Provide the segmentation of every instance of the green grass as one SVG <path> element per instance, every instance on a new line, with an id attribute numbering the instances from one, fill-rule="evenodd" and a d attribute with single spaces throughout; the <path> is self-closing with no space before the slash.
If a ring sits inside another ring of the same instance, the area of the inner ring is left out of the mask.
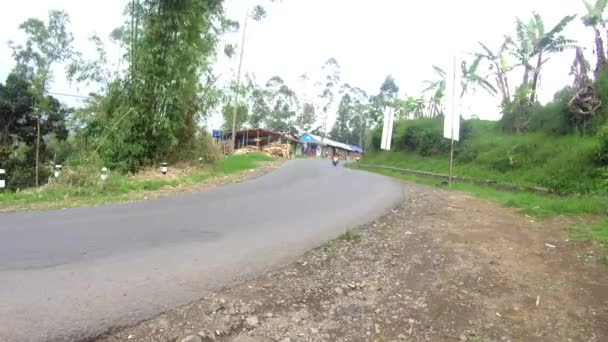
<path id="1" fill-rule="evenodd" d="M 570 228 L 570 235 L 576 239 L 597 241 L 601 243 L 608 244 L 608 219 L 606 219 L 587 225 L 582 225 L 574 226 Z M 605 256 L 605 261 L 608 261 L 608 256 Z"/>
<path id="2" fill-rule="evenodd" d="M 253 153 L 246 155 L 237 155 L 228 157 L 209 168 L 201 169 L 177 179 L 168 181 L 158 180 L 130 180 L 127 176 L 112 174 L 104 184 L 82 187 L 73 187 L 55 184 L 39 190 L 32 189 L 15 193 L 11 192 L 0 193 L 0 208 L 9 208 L 48 203 L 51 208 L 93 205 L 127 200 L 132 197 L 145 192 L 157 191 L 165 187 L 176 187 L 181 185 L 203 183 L 214 176 L 237 173 L 242 171 L 256 168 L 259 162 L 271 161 L 276 160 L 263 154 Z"/>
<path id="3" fill-rule="evenodd" d="M 608 192 L 602 170 L 593 163 L 594 154 L 598 146 L 598 139 L 594 136 L 567 135 L 563 136 L 551 135 L 545 133 L 505 134 L 497 128 L 495 122 L 476 120 L 469 120 L 466 124 L 468 131 L 461 142 L 455 143 L 454 174 L 458 176 L 494 180 L 498 182 L 518 185 L 547 187 L 563 194 L 580 194 Z M 393 144 L 393 152 L 368 151 L 363 162 L 369 164 L 398 167 L 447 174 L 449 167 L 449 145 L 441 136 L 441 120 L 408 120 L 396 122 Z M 406 131 L 416 129 L 417 135 L 407 135 Z M 441 146 L 430 150 L 423 150 L 428 145 Z M 428 134 L 440 140 L 425 140 Z"/>
<path id="4" fill-rule="evenodd" d="M 220 173 L 229 174 L 256 168 L 259 162 L 267 162 L 276 160 L 276 159 L 261 153 L 250 153 L 243 155 L 232 155 L 227 157 L 222 161 L 218 162 L 213 168 L 214 171 Z"/>
<path id="5" fill-rule="evenodd" d="M 604 218 L 591 225 L 582 225 L 571 227 L 570 232 L 573 238 L 596 241 L 602 243 L 608 243 L 608 219 L 605 218 L 608 213 L 608 196 L 592 195 L 571 197 L 541 194 L 522 191 L 511 192 L 498 190 L 489 187 L 465 183 L 453 182 L 451 189 L 467 193 L 475 196 L 493 201 L 505 207 L 516 208 L 522 214 L 540 218 L 548 218 L 562 216 L 591 216 Z M 437 186 L 442 183 L 438 180 L 403 174 L 391 171 L 374 169 L 362 169 L 425 185 Z"/>

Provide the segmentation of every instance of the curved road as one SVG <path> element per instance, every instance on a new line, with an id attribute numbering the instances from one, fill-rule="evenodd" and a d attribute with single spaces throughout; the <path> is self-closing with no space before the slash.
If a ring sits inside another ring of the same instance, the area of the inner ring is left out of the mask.
<path id="1" fill-rule="evenodd" d="M 332 166 L 329 161 L 295 160 L 262 177 L 247 182 L 198 193 L 135 203 L 45 212 L 0 214 L 0 341 L 23 341 L 72 340 L 94 336 L 113 326 L 129 324 L 201 297 L 213 289 L 286 263 L 303 252 L 339 235 L 345 228 L 372 221 L 402 199 L 401 185 L 389 178 Z"/>

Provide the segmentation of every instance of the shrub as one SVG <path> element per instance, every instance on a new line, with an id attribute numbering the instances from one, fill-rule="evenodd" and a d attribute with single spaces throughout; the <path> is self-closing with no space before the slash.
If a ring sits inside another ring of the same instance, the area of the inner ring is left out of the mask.
<path id="1" fill-rule="evenodd" d="M 594 160 L 597 166 L 608 166 L 608 124 L 599 129 L 597 136 L 598 144 L 597 148 L 595 149 L 594 156 Z"/>
<path id="2" fill-rule="evenodd" d="M 201 129 L 197 134 L 195 144 L 195 150 L 194 154 L 196 158 L 202 158 L 203 162 L 211 164 L 221 159 L 222 155 L 220 150 L 215 144 L 211 135 L 205 130 Z"/>
<path id="3" fill-rule="evenodd" d="M 554 94 L 554 100 L 543 106 L 535 106 L 531 108 L 531 116 L 530 129 L 531 131 L 542 132 L 561 135 L 569 134 L 574 132 L 575 124 L 575 115 L 569 107 L 569 102 L 574 95 L 574 90 L 570 87 L 566 87 Z"/>
<path id="4" fill-rule="evenodd" d="M 53 178 L 51 182 L 51 186 L 85 187 L 97 186 L 99 184 L 101 167 L 103 167 L 103 163 L 97 154 L 93 154 L 91 155 L 81 155 L 75 156 L 67 160 L 62 170 L 61 176 L 58 178 Z"/>

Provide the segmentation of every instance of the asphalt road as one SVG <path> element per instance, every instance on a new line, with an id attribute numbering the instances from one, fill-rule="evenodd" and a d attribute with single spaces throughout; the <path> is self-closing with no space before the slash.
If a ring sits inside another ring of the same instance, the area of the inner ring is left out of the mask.
<path id="1" fill-rule="evenodd" d="M 56 341 L 81 339 L 96 335 L 111 327 L 127 325 L 201 297 L 213 289 L 287 263 L 303 252 L 337 236 L 347 228 L 373 220 L 395 205 L 402 197 L 401 186 L 393 180 L 377 175 L 332 166 L 330 161 L 295 160 L 262 177 L 246 182 L 199 193 L 126 204 L 45 212 L 0 213 L 0 341 Z"/>

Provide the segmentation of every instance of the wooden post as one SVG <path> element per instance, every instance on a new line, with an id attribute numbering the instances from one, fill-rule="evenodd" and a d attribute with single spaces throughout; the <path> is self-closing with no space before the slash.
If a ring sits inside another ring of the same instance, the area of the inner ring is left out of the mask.
<path id="1" fill-rule="evenodd" d="M 259 139 L 259 128 L 257 131 L 256 145 L 259 150 L 260 137 Z"/>
<path id="2" fill-rule="evenodd" d="M 448 187 L 451 187 L 452 177 L 453 162 L 454 146 L 454 141 L 452 138 L 451 140 L 450 159 L 449 172 Z"/>

